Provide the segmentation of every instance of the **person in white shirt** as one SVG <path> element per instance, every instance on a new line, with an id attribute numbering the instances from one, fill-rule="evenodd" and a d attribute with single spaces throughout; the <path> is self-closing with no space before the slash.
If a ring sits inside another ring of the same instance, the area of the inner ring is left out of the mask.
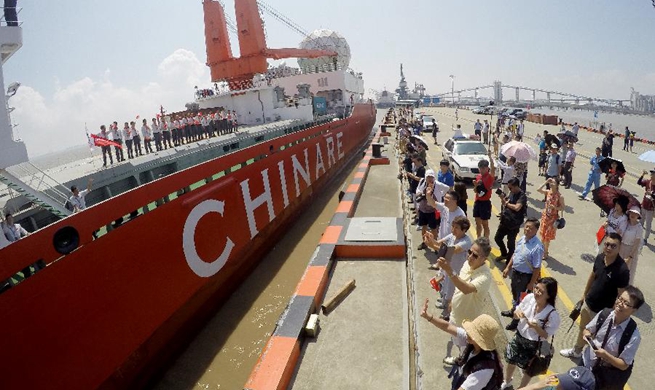
<path id="1" fill-rule="evenodd" d="M 163 118 L 158 124 L 162 131 L 163 137 L 163 145 L 165 149 L 173 148 L 173 143 L 172 145 L 171 140 L 176 138 L 171 136 L 172 131 L 177 131 L 175 127 L 175 123 L 171 120 L 170 116 L 166 116 L 164 120 Z M 155 118 L 152 119 L 155 120 Z"/>
<path id="2" fill-rule="evenodd" d="M 145 150 L 147 154 L 153 152 L 151 144 L 152 136 L 153 136 L 153 132 L 147 123 L 147 119 L 144 118 L 142 121 L 142 126 L 141 131 L 143 139 L 144 145 Z"/>
<path id="3" fill-rule="evenodd" d="M 123 138 L 125 141 L 127 149 L 128 155 L 128 159 L 130 159 L 134 158 L 133 147 L 133 135 L 128 122 L 124 122 L 123 134 Z"/>
<path id="4" fill-rule="evenodd" d="M 452 381 L 452 389 L 480 390 L 486 388 L 490 384 L 494 384 L 489 388 L 498 388 L 502 381 L 502 370 L 500 357 L 496 349 L 495 338 L 500 326 L 497 321 L 487 314 L 482 314 L 471 321 L 464 321 L 460 327 L 428 313 L 429 302 L 427 298 L 420 315 L 433 325 L 452 336 L 459 343 L 466 346 L 461 356 L 457 359 L 457 363 Z"/>
<path id="5" fill-rule="evenodd" d="M 142 147 L 142 143 L 141 142 L 142 140 L 138 130 L 135 127 L 135 122 L 131 120 L 130 125 L 130 131 L 132 135 L 134 148 L 134 156 L 142 156 L 143 154 Z"/>
<path id="6" fill-rule="evenodd" d="M 517 366 L 524 370 L 519 387 L 524 387 L 529 383 L 532 377 L 527 374 L 525 370 L 538 350 L 540 342 L 548 342 L 549 338 L 553 337 L 560 325 L 561 319 L 555 307 L 558 285 L 557 281 L 550 276 L 536 280 L 533 292 L 525 296 L 514 312 L 514 318 L 519 320 L 516 334 L 507 346 L 505 357 L 507 365 L 501 390 L 512 387 L 512 376 Z"/>
<path id="7" fill-rule="evenodd" d="M 118 125 L 115 120 L 111 126 L 110 124 L 110 133 L 114 142 L 115 142 L 122 146 L 115 146 L 115 153 L 117 162 L 121 162 L 125 160 L 122 147 L 123 143 L 123 139 L 122 132 L 118 129 Z"/>
<path id="8" fill-rule="evenodd" d="M 643 227 L 640 221 L 641 217 L 640 206 L 633 206 L 628 211 L 628 223 L 622 235 L 622 239 L 619 254 L 625 261 L 630 271 L 629 285 L 633 285 L 638 261 L 641 250 L 643 246 L 643 240 L 641 239 L 643 235 Z"/>
<path id="9" fill-rule="evenodd" d="M 5 222 L 2 223 L 2 231 L 6 239 L 10 242 L 15 242 L 24 237 L 28 236 L 29 234 L 20 224 L 14 223 L 13 217 L 11 213 L 7 213 L 5 216 Z"/>
<path id="10" fill-rule="evenodd" d="M 522 141 L 524 134 L 524 127 L 525 129 L 524 121 L 522 120 L 520 120 L 520 123 L 518 124 L 517 131 L 517 135 L 522 138 L 521 139 Z"/>
<path id="11" fill-rule="evenodd" d="M 470 228 L 470 221 L 464 216 L 457 216 L 450 224 L 450 233 L 439 240 L 435 241 L 430 232 L 426 233 L 424 240 L 427 246 L 438 252 L 444 244 L 448 248 L 453 248 L 451 257 L 448 260 L 454 274 L 460 272 L 466 260 L 468 250 L 472 247 L 473 243 L 467 233 Z M 441 317 L 448 320 L 450 302 L 456 288 L 448 276 L 443 270 L 439 270 L 437 278 L 437 283 L 442 283 L 441 291 L 442 297 L 441 302 L 437 302 L 436 307 L 444 310 Z M 434 264 L 430 269 L 437 269 Z M 447 221 L 442 219 L 442 225 Z"/>
<path id="12" fill-rule="evenodd" d="M 201 138 L 210 138 L 210 133 L 209 120 L 207 115 L 202 115 L 200 118 L 200 124 L 202 129 Z"/>
<path id="13" fill-rule="evenodd" d="M 503 192 L 507 193 L 509 192 L 508 183 L 510 179 L 514 177 L 515 169 L 514 164 L 515 166 L 516 161 L 515 157 L 510 157 L 507 161 L 507 163 L 502 162 L 501 160 L 497 160 L 496 164 L 500 167 L 503 173 L 501 183 L 503 188 Z"/>
<path id="14" fill-rule="evenodd" d="M 156 118 L 152 118 L 152 122 L 151 127 L 155 142 L 155 147 L 157 151 L 159 151 L 163 150 L 162 143 L 162 126 L 160 126 L 157 122 Z M 146 120 L 144 118 L 144 126 Z"/>
<path id="15" fill-rule="evenodd" d="M 89 178 L 86 190 L 79 191 L 76 185 L 72 185 L 71 188 L 72 195 L 69 199 L 69 201 L 72 206 L 74 212 L 78 212 L 86 208 L 86 204 L 85 197 L 91 189 L 93 181 L 93 178 Z"/>
<path id="16" fill-rule="evenodd" d="M 485 119 L 484 122 L 482 129 L 483 143 L 488 146 L 489 142 L 490 125 L 488 121 L 488 120 Z"/>

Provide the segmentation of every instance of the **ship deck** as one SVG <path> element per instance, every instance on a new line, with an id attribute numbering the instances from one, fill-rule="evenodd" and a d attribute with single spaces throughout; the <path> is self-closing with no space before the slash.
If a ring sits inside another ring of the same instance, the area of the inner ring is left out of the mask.
<path id="1" fill-rule="evenodd" d="M 394 137 L 389 137 L 390 144 L 383 148 L 383 155 L 390 157 L 390 165 L 371 166 L 366 175 L 361 194 L 351 217 L 396 217 L 404 219 L 402 230 L 406 233 L 406 258 L 397 260 L 374 256 L 358 258 L 333 257 L 325 292 L 317 295 L 319 305 L 335 296 L 349 280 L 356 279 L 356 288 L 328 315 L 319 312 L 320 330 L 316 338 L 301 337 L 301 346 L 296 354 L 277 354 L 275 335 L 269 342 L 269 346 L 245 387 L 252 390 L 274 388 L 278 380 L 294 389 L 329 389 L 374 388 L 379 389 L 450 388 L 449 369 L 441 364 L 450 337 L 420 317 L 419 313 L 425 298 L 431 298 L 429 313 L 440 313 L 432 306 L 437 296 L 428 281 L 435 274 L 427 267 L 436 260 L 433 254 L 416 250 L 421 238 L 415 226 L 409 223 L 411 211 L 402 194 L 400 183 L 396 178 L 398 165 L 394 151 Z M 562 372 L 577 364 L 556 353 L 561 349 L 570 347 L 576 335 L 576 329 L 566 332 L 571 322 L 567 315 L 582 294 L 584 283 L 591 268 L 590 258 L 594 252 L 593 236 L 601 221 L 598 208 L 593 203 L 578 200 L 578 193 L 586 180 L 588 161 L 601 136 L 581 130 L 577 164 L 574 174 L 572 190 L 565 190 L 567 225 L 551 244 L 550 257 L 542 266 L 542 275 L 555 277 L 560 284 L 556 307 L 562 319 L 562 324 L 555 336 L 555 354 L 550 368 L 551 372 Z M 509 320 L 500 316 L 500 311 L 508 309 L 511 301 L 508 278 L 503 280 L 499 263 L 490 259 L 493 281 L 484 311 L 498 320 L 502 327 L 496 338 L 498 349 L 502 353 L 513 334 L 503 329 Z M 652 240 L 643 250 L 635 283 L 644 293 L 647 301 L 634 317 L 643 336 L 653 333 L 652 309 L 655 293 L 645 287 L 655 276 L 655 268 L 647 259 L 654 258 Z M 646 369 L 653 361 L 649 354 L 655 346 L 652 338 L 642 337 L 633 374 L 626 389 L 647 389 L 654 376 Z M 641 194 L 634 175 L 651 166 L 636 159 L 636 155 L 621 151 L 619 145 L 615 145 L 614 156 L 622 159 L 630 172 L 623 187 L 636 194 Z M 467 111 L 459 110 L 459 121 L 455 122 L 454 110 L 445 108 L 428 108 L 439 120 L 441 129 L 448 129 L 457 122 L 468 128 L 479 117 Z M 528 215 L 539 217 L 543 204 L 536 190 L 544 179 L 537 175 L 536 163 L 531 163 L 528 180 Z M 556 127 L 526 123 L 526 140 L 543 131 L 557 132 Z M 440 146 L 431 146 L 428 155 L 428 165 L 436 168 L 443 155 Z M 292 308 L 278 322 L 278 328 L 288 328 Z M 290 366 L 270 365 L 271 358 L 283 360 Z M 492 236 L 498 227 L 497 218 L 491 218 L 490 227 Z M 498 197 L 492 197 L 494 215 L 500 208 Z M 450 131 L 441 130 L 439 141 L 444 142 Z M 514 384 L 518 384 L 521 375 L 516 371 Z M 494 247 L 491 258 L 499 255 L 498 249 Z M 309 278 L 314 258 L 305 274 Z M 328 228 L 318 252 L 330 233 Z M 296 304 L 299 298 L 293 297 L 290 308 Z M 475 228 L 468 231 L 475 239 Z M 469 200 L 469 217 L 473 200 Z M 382 117 L 378 110 L 378 125 Z"/>

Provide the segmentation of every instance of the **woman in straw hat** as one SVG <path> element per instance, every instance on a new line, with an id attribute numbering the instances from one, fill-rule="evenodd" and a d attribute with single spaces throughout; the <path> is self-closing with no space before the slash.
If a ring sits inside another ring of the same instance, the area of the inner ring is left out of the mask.
<path id="1" fill-rule="evenodd" d="M 641 238 L 643 235 L 643 228 L 640 222 L 641 214 L 640 206 L 633 206 L 628 211 L 628 223 L 622 236 L 622 239 L 619 254 L 625 261 L 629 268 L 630 272 L 630 284 L 633 285 L 635 276 L 639 254 L 643 245 L 643 241 Z"/>
<path id="2" fill-rule="evenodd" d="M 503 377 L 503 372 L 499 355 L 496 350 L 495 337 L 500 327 L 497 321 L 487 314 L 483 314 L 471 321 L 463 321 L 462 327 L 458 327 L 440 318 L 428 313 L 429 302 L 427 298 L 420 315 L 433 325 L 453 336 L 459 344 L 466 345 L 451 372 L 453 390 L 464 389 L 478 389 L 483 390 L 500 388 Z"/>

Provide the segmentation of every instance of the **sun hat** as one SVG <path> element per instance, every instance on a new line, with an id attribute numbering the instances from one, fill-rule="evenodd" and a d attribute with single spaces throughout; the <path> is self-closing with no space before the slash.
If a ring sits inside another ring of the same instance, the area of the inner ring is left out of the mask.
<path id="1" fill-rule="evenodd" d="M 479 345 L 482 350 L 489 351 L 496 349 L 495 341 L 495 337 L 499 329 L 499 323 L 493 318 L 487 314 L 483 314 L 471 321 L 463 321 L 462 327 L 463 327 L 469 337 Z"/>
<path id="2" fill-rule="evenodd" d="M 430 176 L 434 178 L 436 178 L 436 175 L 434 170 L 430 169 L 428 169 L 429 170 L 426 170 L 425 175 L 426 179 L 429 175 Z"/>
<path id="3" fill-rule="evenodd" d="M 640 207 L 636 206 L 632 206 L 628 211 L 628 212 L 632 212 L 640 216 L 641 218 Z"/>
<path id="4" fill-rule="evenodd" d="M 596 385 L 594 376 L 589 368 L 578 366 L 570 369 L 565 373 L 558 374 L 557 377 L 559 380 L 559 388 L 563 390 L 594 390 Z"/>

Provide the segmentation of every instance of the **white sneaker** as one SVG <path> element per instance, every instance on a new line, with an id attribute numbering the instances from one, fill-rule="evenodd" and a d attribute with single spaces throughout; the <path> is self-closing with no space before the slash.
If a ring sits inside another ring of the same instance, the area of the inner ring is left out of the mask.
<path id="1" fill-rule="evenodd" d="M 560 351 L 560 355 L 567 358 L 573 358 L 577 359 L 581 357 L 581 352 L 577 352 L 574 347 L 569 349 L 564 349 Z"/>
<path id="2" fill-rule="evenodd" d="M 511 380 L 508 382 L 503 381 L 501 385 L 500 390 L 506 390 L 513 389 L 512 381 Z"/>

